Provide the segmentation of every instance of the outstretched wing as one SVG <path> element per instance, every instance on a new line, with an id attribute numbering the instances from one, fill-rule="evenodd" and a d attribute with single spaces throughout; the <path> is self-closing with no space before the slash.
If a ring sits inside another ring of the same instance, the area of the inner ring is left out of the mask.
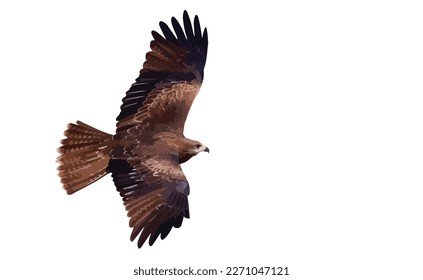
<path id="1" fill-rule="evenodd" d="M 120 113 L 118 118 L 116 139 L 128 138 L 128 134 L 139 135 L 142 130 L 149 130 L 154 132 L 167 131 L 182 134 L 185 121 L 192 103 L 200 88 L 204 75 L 204 68 L 206 61 L 208 41 L 207 30 L 201 31 L 200 22 L 195 15 L 193 27 L 187 12 L 183 12 L 183 28 L 173 16 L 172 22 L 174 33 L 164 21 L 159 23 L 164 36 L 152 30 L 153 40 L 150 45 L 151 51 L 146 54 L 146 58 L 139 76 L 123 98 Z M 133 129 L 129 134 L 128 129 Z"/>
<path id="2" fill-rule="evenodd" d="M 130 218 L 129 225 L 133 229 L 130 237 L 131 241 L 135 240 L 139 234 L 138 247 L 140 248 L 149 237 L 149 246 L 153 245 L 159 234 L 163 240 L 169 233 L 172 227 L 178 228 L 181 226 L 183 218 L 189 218 L 188 200 L 189 186 L 178 162 L 170 157 L 155 155 L 132 161 L 111 159 L 109 166 L 116 187 L 123 199 L 125 207 Z"/>

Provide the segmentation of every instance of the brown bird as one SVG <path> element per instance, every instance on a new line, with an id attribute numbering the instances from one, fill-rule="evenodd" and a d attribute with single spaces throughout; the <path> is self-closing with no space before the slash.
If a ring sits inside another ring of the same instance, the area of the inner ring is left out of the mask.
<path id="1" fill-rule="evenodd" d="M 187 12 L 183 12 L 183 29 L 176 19 L 171 18 L 174 34 L 166 23 L 160 21 L 160 26 L 163 36 L 152 30 L 153 40 L 139 75 L 122 100 L 121 111 L 117 118 L 117 126 L 115 135 L 108 134 L 79 121 L 74 124 L 69 124 L 64 134 L 67 138 L 61 141 L 62 146 L 58 149 L 59 175 L 64 188 L 70 195 L 82 189 L 110 173 L 130 218 L 129 225 L 132 229 L 131 242 L 138 237 L 139 249 L 149 237 L 149 245 L 153 245 L 159 234 L 163 240 L 173 227 L 180 228 L 184 217 L 189 219 L 189 209 L 188 205 L 189 185 L 180 165 L 202 151 L 209 152 L 208 148 L 197 141 L 184 137 L 184 125 L 190 108 L 202 84 L 207 53 L 208 40 L 207 29 L 202 32 L 198 17 L 194 17 L 193 26 Z"/>

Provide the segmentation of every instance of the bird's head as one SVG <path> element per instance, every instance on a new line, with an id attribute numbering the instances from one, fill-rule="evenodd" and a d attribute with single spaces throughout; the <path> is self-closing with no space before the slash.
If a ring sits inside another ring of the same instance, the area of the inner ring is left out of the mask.
<path id="1" fill-rule="evenodd" d="M 189 139 L 184 137 L 177 136 L 173 134 L 169 133 L 160 133 L 155 136 L 155 139 L 157 139 L 158 143 L 162 143 L 163 145 L 175 150 L 178 154 L 180 163 L 186 162 L 187 160 L 201 152 L 209 152 L 209 148 L 204 145 L 198 141 Z"/>
<path id="2" fill-rule="evenodd" d="M 197 141 L 191 140 L 193 142 L 189 147 L 190 153 L 194 154 L 195 155 L 201 152 L 205 152 L 209 153 L 209 148 L 204 145 L 201 143 Z"/>
<path id="3" fill-rule="evenodd" d="M 209 151 L 208 147 L 197 141 L 185 138 L 184 137 L 183 142 L 183 144 L 179 147 L 182 148 L 179 153 L 180 161 L 182 163 L 188 160 L 192 157 L 196 155 L 201 152 L 209 152 Z"/>

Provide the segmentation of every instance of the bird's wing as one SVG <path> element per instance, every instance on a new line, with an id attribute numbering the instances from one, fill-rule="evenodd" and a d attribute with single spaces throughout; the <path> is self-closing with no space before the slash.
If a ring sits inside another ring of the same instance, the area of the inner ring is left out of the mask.
<path id="1" fill-rule="evenodd" d="M 147 55 L 139 76 L 123 98 L 120 113 L 118 117 L 116 139 L 129 138 L 133 135 L 139 135 L 140 131 L 145 130 L 156 132 L 167 131 L 182 134 L 185 121 L 192 103 L 201 86 L 203 79 L 207 53 L 208 39 L 206 28 L 202 33 L 198 17 L 195 15 L 193 26 L 186 10 L 183 15 L 183 28 L 173 16 L 171 21 L 174 30 L 174 34 L 166 23 L 160 21 L 160 26 L 164 36 L 152 30 L 153 39 L 150 44 L 151 50 Z"/>
<path id="2" fill-rule="evenodd" d="M 140 249 L 149 236 L 149 246 L 153 245 L 159 234 L 163 240 L 173 227 L 178 228 L 181 226 L 183 218 L 189 218 L 188 198 L 189 190 L 189 185 L 177 160 L 177 157 L 158 155 L 151 151 L 141 159 L 117 160 L 111 160 L 109 166 L 116 187 L 123 199 L 125 207 L 130 218 L 129 225 L 133 230 L 130 238 L 132 242 L 139 234 L 138 245 Z"/>

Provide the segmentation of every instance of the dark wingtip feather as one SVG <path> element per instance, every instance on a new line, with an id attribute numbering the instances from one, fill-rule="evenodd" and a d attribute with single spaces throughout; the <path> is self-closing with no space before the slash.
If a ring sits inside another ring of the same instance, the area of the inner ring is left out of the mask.
<path id="1" fill-rule="evenodd" d="M 208 43 L 208 35 L 207 28 L 205 28 L 203 34 L 203 36 L 202 36 L 206 43 Z"/>
<path id="2" fill-rule="evenodd" d="M 141 248 L 147 239 L 151 232 L 150 233 L 149 229 L 148 226 L 144 227 L 141 233 L 137 243 L 138 248 Z"/>
<path id="3" fill-rule="evenodd" d="M 138 235 L 141 231 L 142 230 L 142 226 L 138 225 L 139 226 L 134 227 L 130 236 L 130 240 L 131 242 L 135 240 Z"/>
<path id="4" fill-rule="evenodd" d="M 161 227 L 161 232 L 160 236 L 162 240 L 165 239 L 170 232 L 173 226 L 173 224 L 171 223 L 167 223 Z"/>
<path id="5" fill-rule="evenodd" d="M 190 41 L 192 41 L 194 38 L 194 36 L 191 21 L 187 12 L 185 10 L 183 14 L 183 19 L 184 27 L 187 39 Z"/>
<path id="6" fill-rule="evenodd" d="M 175 17 L 172 17 L 171 22 L 177 36 L 178 40 L 186 40 L 184 32 L 181 26 Z"/>
<path id="7" fill-rule="evenodd" d="M 157 231 L 155 232 L 150 235 L 149 242 L 148 242 L 151 247 L 157 239 L 157 238 L 160 234 L 160 231 Z"/>
<path id="8" fill-rule="evenodd" d="M 203 42 L 206 55 L 207 54 L 208 42 L 208 35 L 207 28 L 205 28 L 203 34 Z"/>
<path id="9" fill-rule="evenodd" d="M 159 24 L 164 36 L 167 40 L 174 41 L 176 41 L 177 40 L 173 33 L 170 29 L 167 24 L 162 21 L 161 20 Z"/>
<path id="10" fill-rule="evenodd" d="M 162 37 L 158 32 L 157 32 L 153 30 L 151 33 L 154 39 L 154 40 L 159 41 L 164 41 L 163 35 Z"/>
<path id="11" fill-rule="evenodd" d="M 184 215 L 183 217 L 182 215 L 180 216 L 179 217 L 175 219 L 174 226 L 176 228 L 180 228 L 182 224 L 183 220 Z"/>
<path id="12" fill-rule="evenodd" d="M 197 41 L 201 40 L 201 27 L 200 25 L 198 16 L 196 15 L 194 19 L 194 25 L 195 37 Z"/>

